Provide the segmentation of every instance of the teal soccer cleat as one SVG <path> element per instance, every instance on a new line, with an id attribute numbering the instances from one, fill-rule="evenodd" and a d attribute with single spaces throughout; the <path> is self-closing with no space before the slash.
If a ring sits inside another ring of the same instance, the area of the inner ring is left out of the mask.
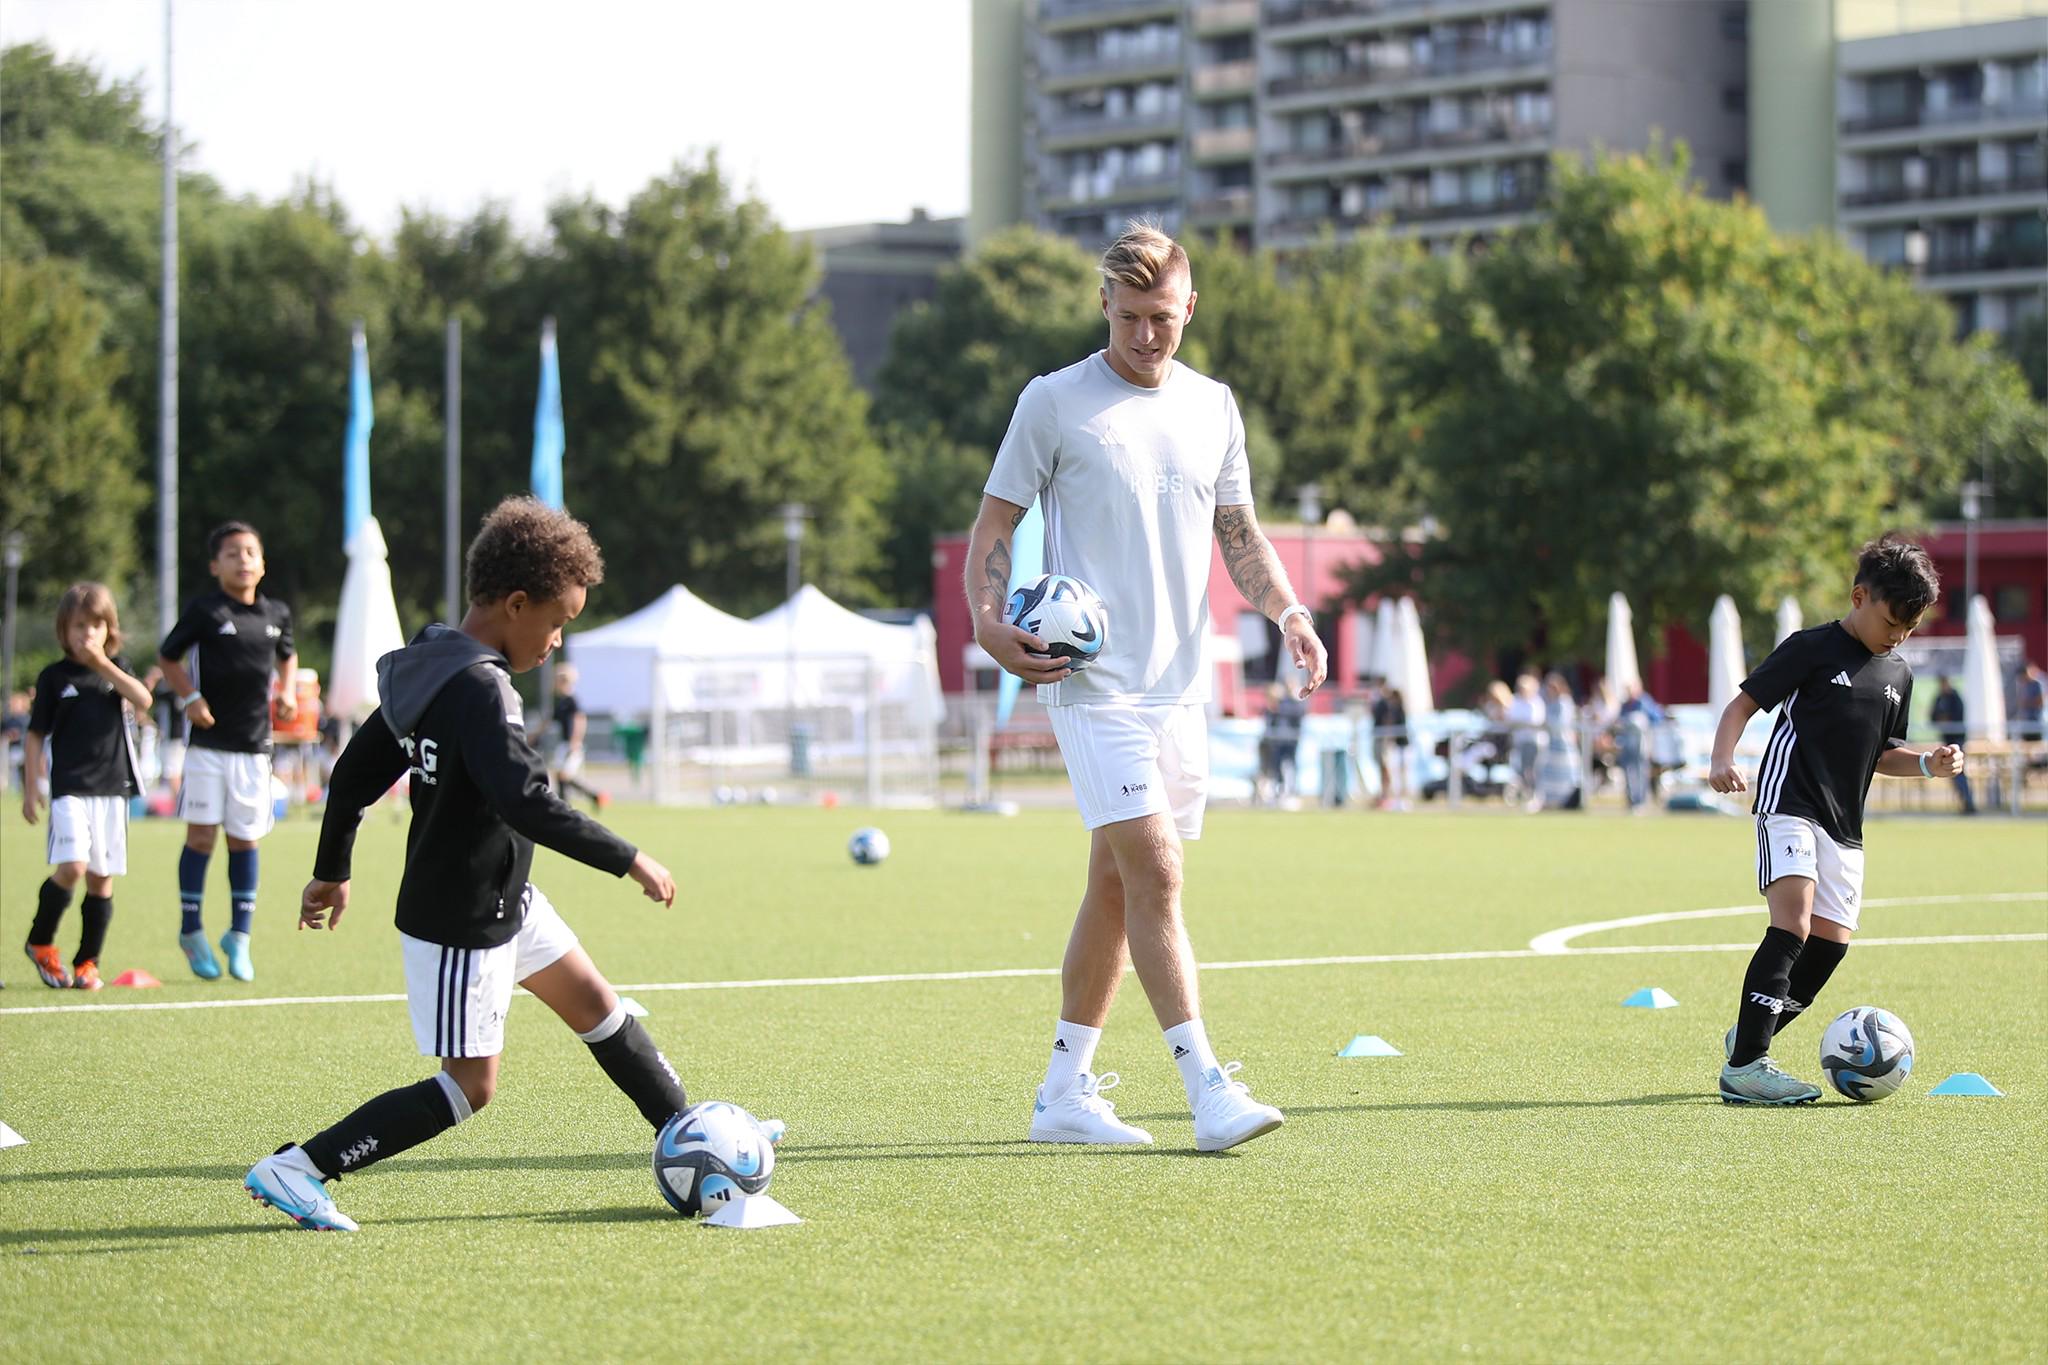
<path id="1" fill-rule="evenodd" d="M 359 1231 L 358 1225 L 334 1206 L 318 1171 L 297 1145 L 290 1145 L 253 1165 L 243 1182 L 251 1198 L 294 1219 L 303 1228 L 319 1231 Z"/>
<path id="2" fill-rule="evenodd" d="M 1820 1088 L 1784 1073 L 1772 1058 L 1765 1055 L 1742 1067 L 1723 1065 L 1719 1086 L 1722 1102 L 1732 1104 L 1787 1105 L 1808 1103 L 1818 1100 L 1821 1094 Z"/>
<path id="3" fill-rule="evenodd" d="M 230 975 L 238 981 L 253 981 L 254 971 L 249 949 L 249 934 L 230 930 L 221 937 L 220 946 L 227 960 L 227 968 Z"/>
<path id="4" fill-rule="evenodd" d="M 180 933 L 178 939 L 179 945 L 185 954 L 193 974 L 204 980 L 215 980 L 221 976 L 221 968 L 203 931 Z"/>

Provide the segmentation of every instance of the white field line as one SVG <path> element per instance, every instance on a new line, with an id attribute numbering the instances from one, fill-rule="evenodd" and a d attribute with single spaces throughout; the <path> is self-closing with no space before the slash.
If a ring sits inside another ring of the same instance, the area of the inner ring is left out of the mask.
<path id="1" fill-rule="evenodd" d="M 1753 900 L 1740 905 L 1683 911 L 1654 913 L 1569 926 L 1542 934 L 1530 940 L 1529 949 L 1540 955 L 1556 955 L 1587 951 L 1614 951 L 1610 949 L 1580 949 L 1569 947 L 1571 940 L 1597 932 L 1673 922 L 1759 913 L 1762 908 L 1761 901 Z M 1925 896 L 1866 900 L 1865 907 L 1888 907 L 2048 901 L 2048 892 L 2014 892 L 1971 895 Z M 1858 946 L 1867 946 L 1879 940 L 1857 939 Z"/>

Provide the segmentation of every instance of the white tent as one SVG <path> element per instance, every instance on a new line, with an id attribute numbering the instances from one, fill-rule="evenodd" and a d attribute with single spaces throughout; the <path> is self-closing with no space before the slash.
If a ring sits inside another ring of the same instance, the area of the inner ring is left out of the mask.
<path id="1" fill-rule="evenodd" d="M 866 690 L 866 678 L 846 678 L 848 672 L 864 673 L 871 665 L 875 671 L 874 685 L 879 699 L 903 703 L 934 721 L 944 716 L 936 662 L 936 633 L 928 617 L 921 616 L 910 625 L 895 625 L 867 618 L 836 603 L 815 586 L 806 584 L 789 600 L 747 623 L 768 635 L 786 657 L 794 657 L 794 702 L 801 707 L 821 704 L 831 694 Z"/>
<path id="2" fill-rule="evenodd" d="M 2003 741 L 2007 735 L 2004 686 L 1997 647 L 1993 614 L 1985 597 L 1980 594 L 1971 599 L 1968 609 L 1964 667 L 1964 721 L 1967 741 Z"/>
<path id="3" fill-rule="evenodd" d="M 1399 642 L 1399 669 L 1387 673 L 1391 684 L 1400 690 L 1405 713 L 1411 721 L 1433 714 L 1436 710 L 1419 615 L 1413 599 L 1403 596 L 1395 609 Z"/>
<path id="4" fill-rule="evenodd" d="M 375 669 L 378 658 L 405 645 L 392 588 L 387 546 L 375 516 L 365 517 L 348 548 L 348 561 L 337 618 L 332 664 L 323 700 L 326 711 L 351 723 L 361 723 L 380 702 Z"/>
<path id="5" fill-rule="evenodd" d="M 624 717 L 643 717 L 653 708 L 657 678 L 668 710 L 691 710 L 719 704 L 781 704 L 782 690 L 777 672 L 772 697 L 765 694 L 767 679 L 746 675 L 762 671 L 720 667 L 718 661 L 751 658 L 765 664 L 785 651 L 784 637 L 713 607 L 678 584 L 649 605 L 605 626 L 567 637 L 567 660 L 578 668 L 577 696 L 584 709 Z"/>
<path id="6" fill-rule="evenodd" d="M 1787 596 L 1781 600 L 1776 615 L 1776 632 L 1774 647 L 1803 628 L 1803 614 L 1798 602 L 1794 598 Z"/>
<path id="7" fill-rule="evenodd" d="M 1632 689 L 1640 688 L 1642 682 L 1633 630 L 1632 610 L 1624 593 L 1615 590 L 1610 597 L 1606 647 L 1606 679 L 1617 702 L 1628 697 Z"/>
<path id="8" fill-rule="evenodd" d="M 1710 617 L 1708 700 L 1711 711 L 1717 717 L 1734 697 L 1746 672 L 1739 612 L 1730 596 L 1723 594 L 1715 600 Z"/>

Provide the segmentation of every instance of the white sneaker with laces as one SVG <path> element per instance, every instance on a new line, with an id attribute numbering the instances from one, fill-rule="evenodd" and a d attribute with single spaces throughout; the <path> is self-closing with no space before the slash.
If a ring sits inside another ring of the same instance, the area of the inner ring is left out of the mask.
<path id="1" fill-rule="evenodd" d="M 252 1198 L 285 1214 L 307 1229 L 358 1231 L 358 1225 L 335 1207 L 317 1170 L 297 1145 L 291 1145 L 258 1162 L 245 1176 L 244 1185 Z"/>
<path id="2" fill-rule="evenodd" d="M 1232 1078 L 1242 1067 L 1242 1062 L 1233 1061 L 1220 1068 L 1212 1068 L 1205 1073 L 1206 1088 L 1194 1107 L 1194 1123 L 1197 1149 L 1204 1152 L 1223 1151 L 1278 1128 L 1284 1123 L 1284 1115 L 1278 1109 L 1252 1099 L 1246 1084 Z"/>
<path id="3" fill-rule="evenodd" d="M 1116 1072 L 1098 1076 L 1085 1072 L 1077 1075 L 1064 1094 L 1048 1102 L 1041 1089 L 1035 1101 L 1033 1120 L 1029 1135 L 1030 1141 L 1114 1145 L 1149 1145 L 1154 1141 L 1149 1133 L 1114 1117 L 1114 1105 L 1100 1097 L 1104 1091 L 1115 1088 L 1121 1080 Z"/>

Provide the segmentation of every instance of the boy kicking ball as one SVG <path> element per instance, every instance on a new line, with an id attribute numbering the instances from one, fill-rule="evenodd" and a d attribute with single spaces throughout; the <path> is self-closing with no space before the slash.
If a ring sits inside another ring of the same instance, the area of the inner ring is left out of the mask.
<path id="1" fill-rule="evenodd" d="M 676 888 L 668 870 L 565 802 L 550 788 L 546 768 L 524 734 L 522 705 L 509 677 L 543 663 L 603 575 L 600 553 L 583 525 L 527 496 L 504 500 L 486 519 L 466 558 L 470 605 L 459 629 L 435 624 L 378 664 L 381 705 L 358 731 L 335 764 L 314 872 L 302 895 L 301 927 L 334 929 L 348 906 L 351 849 L 363 811 L 410 770 L 413 816 L 396 911 L 413 1029 L 420 1054 L 440 1059 L 440 1071 L 426 1080 L 379 1095 L 321 1133 L 257 1162 L 243 1181 L 251 1196 L 316 1230 L 356 1230 L 329 1198 L 323 1183 L 399 1154 L 467 1119 L 493 1098 L 513 986 L 522 986 L 558 1014 L 655 1129 L 687 1106 L 681 1081 L 543 894 L 528 881 L 535 843 L 638 883 L 648 898 L 671 906 Z"/>
<path id="2" fill-rule="evenodd" d="M 1714 739 L 1709 784 L 1719 793 L 1748 789 L 1732 755 L 1747 722 L 1759 710 L 1782 704 L 1758 774 L 1755 803 L 1758 884 L 1768 903 L 1770 924 L 1745 976 L 1736 1024 L 1727 1034 L 1719 1091 L 1727 1104 L 1800 1105 L 1819 1099 L 1820 1088 L 1786 1074 L 1768 1054 L 1774 1034 L 1808 1009 L 1842 960 L 1857 924 L 1864 870 L 1862 819 L 1872 775 L 1947 779 L 1964 771 L 1963 749 L 1947 744 L 1922 752 L 1904 747 L 1912 687 L 1911 668 L 1894 653 L 1939 596 L 1939 579 L 1927 554 L 1917 545 L 1886 536 L 1861 550 L 1846 617 L 1788 637 L 1746 680 L 1724 711 Z"/>

